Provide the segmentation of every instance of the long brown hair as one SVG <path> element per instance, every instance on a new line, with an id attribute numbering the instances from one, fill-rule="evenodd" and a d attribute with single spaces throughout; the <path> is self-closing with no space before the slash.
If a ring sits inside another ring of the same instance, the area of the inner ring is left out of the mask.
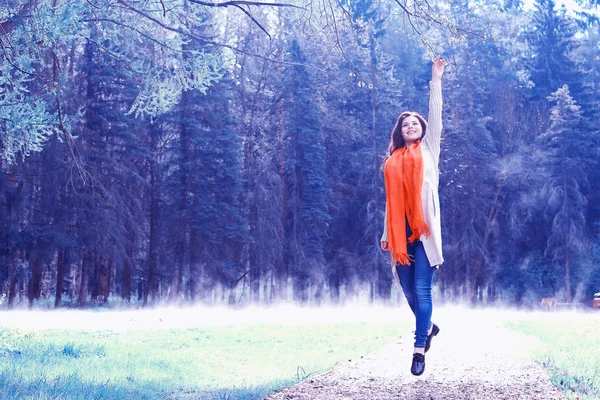
<path id="1" fill-rule="evenodd" d="M 427 127 L 427 123 L 425 119 L 419 113 L 411 111 L 406 111 L 401 113 L 391 133 L 390 142 L 385 156 L 382 162 L 382 170 L 387 160 L 393 153 L 397 149 L 405 146 L 405 142 L 402 136 L 402 124 L 405 118 L 412 116 L 417 118 L 422 128 L 422 134 L 419 140 L 422 140 L 426 133 Z"/>

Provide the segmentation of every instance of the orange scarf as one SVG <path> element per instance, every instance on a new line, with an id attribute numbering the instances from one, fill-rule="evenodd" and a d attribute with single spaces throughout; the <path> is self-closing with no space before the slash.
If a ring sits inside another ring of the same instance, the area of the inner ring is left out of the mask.
<path id="1" fill-rule="evenodd" d="M 407 242 L 411 244 L 423 235 L 429 236 L 430 231 L 424 219 L 422 207 L 421 194 L 423 179 L 423 160 L 419 140 L 412 145 L 395 150 L 386 163 L 384 173 L 388 214 L 387 224 L 388 236 L 388 248 L 392 259 L 403 265 L 409 265 L 410 261 L 407 249 Z M 406 239 L 406 216 L 413 235 Z"/>

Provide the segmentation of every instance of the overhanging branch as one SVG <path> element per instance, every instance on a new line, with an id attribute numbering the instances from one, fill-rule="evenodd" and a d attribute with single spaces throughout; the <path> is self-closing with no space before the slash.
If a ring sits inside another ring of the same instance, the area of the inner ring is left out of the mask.
<path id="1" fill-rule="evenodd" d="M 254 1 L 240 0 L 236 0 L 221 2 L 219 3 L 202 1 L 200 0 L 187 0 L 192 3 L 212 7 L 250 6 L 256 6 L 279 7 L 288 7 L 300 9 L 305 10 L 305 8 L 303 7 L 287 3 L 271 3 Z"/>
<path id="2" fill-rule="evenodd" d="M 33 0 L 21 7 L 21 8 L 17 14 L 9 18 L 6 18 L 0 21 L 0 36 L 5 36 L 14 30 L 20 25 L 22 20 L 30 15 L 37 7 L 42 0 Z"/>

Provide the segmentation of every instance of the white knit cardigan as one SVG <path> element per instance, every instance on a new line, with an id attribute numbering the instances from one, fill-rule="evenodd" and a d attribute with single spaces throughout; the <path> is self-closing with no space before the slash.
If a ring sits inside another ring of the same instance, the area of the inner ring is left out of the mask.
<path id="1" fill-rule="evenodd" d="M 439 185 L 439 165 L 440 143 L 442 128 L 442 109 L 443 103 L 442 96 L 441 81 L 436 82 L 430 82 L 430 91 L 428 123 L 425 135 L 420 146 L 423 158 L 423 182 L 421 195 L 424 218 L 430 230 L 429 237 L 421 236 L 421 240 L 431 267 L 438 267 L 443 263 L 440 214 L 438 189 Z M 387 241 L 388 236 L 387 229 L 387 202 L 384 223 L 384 229 L 381 241 Z"/>

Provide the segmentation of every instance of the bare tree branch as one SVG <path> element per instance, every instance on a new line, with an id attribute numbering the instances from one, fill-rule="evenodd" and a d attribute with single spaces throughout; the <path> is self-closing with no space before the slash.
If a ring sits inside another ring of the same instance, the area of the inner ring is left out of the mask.
<path id="1" fill-rule="evenodd" d="M 143 76 L 147 76 L 148 74 L 141 71 L 136 70 L 132 68 L 126 60 L 118 54 L 111 51 L 99 43 L 95 41 L 90 38 L 86 39 L 91 43 L 93 44 L 99 49 L 115 59 L 122 63 L 126 69 L 133 73 L 137 75 Z"/>
<path id="2" fill-rule="evenodd" d="M 20 20 L 22 20 L 29 16 L 37 7 L 42 0 L 33 0 L 28 3 L 24 4 L 16 15 L 14 16 L 0 21 L 0 36 L 5 36 L 14 30 L 21 24 Z"/>
<path id="3" fill-rule="evenodd" d="M 181 34 L 188 37 L 198 40 L 203 42 L 210 43 L 207 39 L 201 37 L 193 34 L 193 33 L 169 26 L 148 14 L 134 7 L 123 0 L 117 0 L 117 2 L 125 7 L 131 11 L 138 14 L 160 26 L 161 27 L 166 30 Z"/>
<path id="4" fill-rule="evenodd" d="M 175 53 L 183 53 L 183 51 L 174 48 L 161 41 L 156 39 L 134 27 L 113 19 L 107 18 L 95 18 L 93 19 L 87 19 L 83 21 L 88 22 L 109 22 L 114 24 L 131 30 L 137 33 L 147 39 L 156 43 L 160 46 L 165 48 Z"/>
<path id="5" fill-rule="evenodd" d="M 412 4 L 413 11 L 409 10 L 407 0 L 394 0 L 395 3 L 399 5 L 402 10 L 407 17 L 409 23 L 415 32 L 420 36 L 422 35 L 421 28 L 417 27 L 417 24 L 419 20 L 427 22 L 445 28 L 453 35 L 457 37 L 463 37 L 473 35 L 479 35 L 478 33 L 472 30 L 466 29 L 450 21 L 445 21 L 440 17 L 440 13 L 435 10 L 431 5 L 428 0 L 417 0 Z"/>
<path id="6" fill-rule="evenodd" d="M 328 3 L 330 7 L 332 15 L 334 32 L 336 37 L 336 43 L 342 55 L 346 60 L 349 64 L 352 70 L 355 71 L 356 69 L 353 63 L 347 56 L 345 53 L 341 44 L 339 36 L 333 7 L 330 0 Z"/>
<path id="7" fill-rule="evenodd" d="M 254 1 L 242 0 L 237 0 L 227 1 L 219 3 L 209 2 L 198 0 L 187 0 L 192 3 L 206 6 L 211 7 L 219 7 L 242 6 L 258 6 L 281 7 L 288 7 L 300 9 L 304 10 L 306 8 L 287 3 L 266 3 Z"/>
<path id="8" fill-rule="evenodd" d="M 43 76 L 34 72 L 27 71 L 25 70 L 13 63 L 6 51 L 6 47 L 1 37 L 0 38 L 0 48 L 2 49 L 2 53 L 7 62 L 15 69 L 22 73 L 26 75 L 33 76 L 40 78 Z"/>
<path id="9" fill-rule="evenodd" d="M 245 9 L 238 5 L 235 5 L 236 8 L 238 8 L 248 16 L 271 40 L 271 36 L 270 35 L 262 25 L 250 14 L 249 10 L 245 10 Z"/>

